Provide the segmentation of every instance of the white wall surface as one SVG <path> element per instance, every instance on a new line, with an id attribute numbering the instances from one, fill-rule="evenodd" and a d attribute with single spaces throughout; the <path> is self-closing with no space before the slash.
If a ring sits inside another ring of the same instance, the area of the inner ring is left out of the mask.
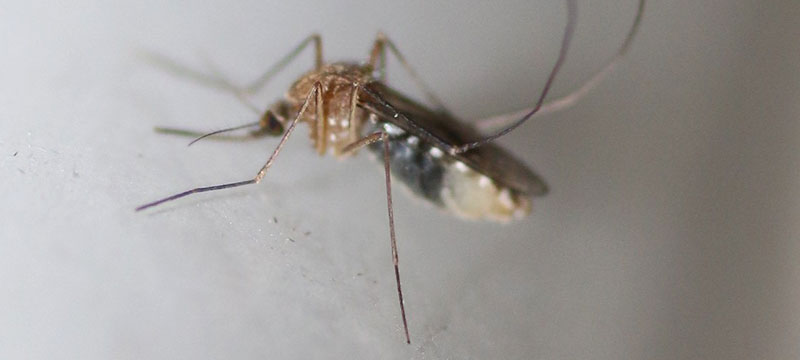
<path id="1" fill-rule="evenodd" d="M 187 149 L 185 139 L 155 134 L 152 126 L 165 125 L 211 130 L 253 121 L 253 115 L 229 95 L 176 78 L 147 64 L 137 53 L 154 51 L 201 69 L 207 57 L 239 83 L 249 81 L 314 30 L 323 34 L 326 59 L 364 59 L 377 30 L 386 31 L 455 113 L 469 120 L 530 105 L 556 56 L 564 20 L 564 4 L 558 1 L 470 2 L 380 1 L 360 2 L 216 1 L 200 2 L 123 1 L 5 2 L 0 13 L 0 338 L 0 359 L 359 359 L 394 358 L 441 359 L 795 359 L 800 357 L 800 221 L 800 5 L 795 1 L 651 1 L 632 51 L 611 77 L 575 108 L 529 123 L 500 141 L 545 177 L 553 191 L 536 202 L 531 217 L 509 225 L 464 222 L 416 201 L 399 189 L 395 198 L 401 266 L 413 344 L 404 344 L 392 273 L 381 167 L 365 154 L 344 162 L 315 156 L 301 127 L 261 185 L 191 197 L 139 214 L 132 209 L 139 204 L 192 187 L 245 179 L 259 168 L 277 141 L 268 139 L 245 143 L 207 141 Z M 633 18 L 636 0 L 581 1 L 579 24 L 570 57 L 553 91 L 566 94 L 613 54 Z M 255 100 L 265 107 L 312 63 L 305 54 Z M 390 63 L 390 81 L 401 89 L 412 90 L 397 64 Z"/>

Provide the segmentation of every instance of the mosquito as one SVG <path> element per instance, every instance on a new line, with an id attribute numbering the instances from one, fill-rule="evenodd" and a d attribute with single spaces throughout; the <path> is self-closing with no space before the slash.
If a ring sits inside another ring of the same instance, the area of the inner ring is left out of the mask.
<path id="1" fill-rule="evenodd" d="M 351 157 L 364 148 L 383 160 L 389 225 L 389 236 L 398 298 L 406 344 L 411 342 L 401 286 L 392 200 L 392 177 L 398 179 L 417 195 L 446 211 L 462 218 L 505 222 L 527 215 L 531 210 L 531 198 L 544 195 L 549 191 L 545 182 L 522 162 L 491 142 L 515 129 L 533 116 L 561 110 L 574 104 L 610 72 L 628 50 L 641 22 L 645 0 L 640 0 L 635 17 L 622 45 L 609 62 L 579 87 L 565 96 L 548 102 L 544 101 L 558 72 L 564 63 L 577 21 L 576 0 L 567 0 L 567 19 L 559 53 L 545 84 L 533 107 L 478 121 L 474 126 L 458 120 L 448 111 L 408 63 L 393 41 L 379 32 L 365 63 L 347 62 L 327 63 L 323 61 L 321 37 L 316 33 L 308 37 L 253 82 L 245 86 L 236 86 L 217 73 L 210 75 L 185 68 L 164 58 L 153 59 L 178 75 L 230 92 L 261 116 L 256 122 L 207 133 L 168 128 L 155 128 L 160 132 L 197 137 L 189 145 L 207 137 L 230 131 L 254 128 L 245 138 L 280 135 L 280 140 L 266 162 L 252 179 L 191 189 L 138 207 L 139 211 L 197 193 L 227 189 L 261 182 L 299 123 L 309 124 L 312 147 L 321 156 L 330 150 L 337 159 Z M 282 70 L 307 48 L 313 44 L 315 67 L 295 81 L 285 96 L 263 111 L 249 102 L 249 96 L 261 90 L 275 74 Z M 386 85 L 386 53 L 393 55 L 435 108 L 422 105 Z M 502 129 L 488 136 L 480 137 L 488 129 Z"/>

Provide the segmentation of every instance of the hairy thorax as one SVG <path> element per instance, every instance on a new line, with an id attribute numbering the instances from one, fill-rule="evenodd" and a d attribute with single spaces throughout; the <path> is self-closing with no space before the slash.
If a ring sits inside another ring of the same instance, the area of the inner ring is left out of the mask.
<path id="1" fill-rule="evenodd" d="M 287 100 L 291 103 L 293 115 L 298 113 L 302 108 L 304 103 L 308 100 L 308 104 L 299 121 L 308 123 L 311 129 L 310 136 L 315 148 L 321 156 L 329 147 L 337 157 L 341 155 L 342 149 L 346 146 L 360 138 L 362 128 L 367 119 L 367 113 L 356 106 L 357 99 L 353 99 L 359 86 L 371 81 L 371 76 L 369 67 L 352 63 L 335 63 L 325 65 L 318 70 L 314 70 L 305 74 L 291 86 L 286 96 Z M 311 95 L 316 83 L 321 84 L 320 107 L 317 103 L 317 96 Z"/>

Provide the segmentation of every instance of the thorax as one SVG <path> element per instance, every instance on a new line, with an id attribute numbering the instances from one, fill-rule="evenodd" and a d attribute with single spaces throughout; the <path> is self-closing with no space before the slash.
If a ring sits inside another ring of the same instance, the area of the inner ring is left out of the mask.
<path id="1" fill-rule="evenodd" d="M 364 84 L 372 80 L 370 69 L 365 66 L 353 63 L 334 63 L 325 65 L 320 69 L 310 71 L 299 78 L 290 88 L 285 96 L 292 106 L 293 114 L 299 113 L 305 102 L 309 102 L 306 110 L 301 116 L 299 121 L 307 123 L 310 127 L 310 138 L 316 150 L 321 156 L 329 147 L 337 157 L 344 147 L 359 139 L 362 134 L 362 128 L 367 121 L 368 113 L 355 105 L 357 100 L 353 98 L 359 85 Z M 309 96 L 318 82 L 321 86 L 321 106 L 317 104 L 317 96 Z"/>

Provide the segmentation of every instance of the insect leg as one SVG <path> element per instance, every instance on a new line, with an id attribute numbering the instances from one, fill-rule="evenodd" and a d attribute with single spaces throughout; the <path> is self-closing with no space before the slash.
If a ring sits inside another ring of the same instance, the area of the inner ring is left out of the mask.
<path id="1" fill-rule="evenodd" d="M 342 153 L 344 155 L 350 155 L 355 152 L 359 149 L 377 142 L 382 140 L 383 132 L 376 132 L 369 135 L 359 139 L 354 142 L 349 144 L 343 148 Z"/>
<path id="2" fill-rule="evenodd" d="M 146 56 L 151 63 L 177 76 L 186 78 L 209 87 L 220 89 L 231 92 L 239 101 L 255 113 L 260 115 L 264 112 L 253 104 L 242 91 L 232 84 L 219 73 L 219 71 L 212 67 L 212 74 L 206 74 L 189 68 L 159 54 L 153 53 L 147 53 Z M 188 145 L 190 145 L 202 138 L 224 132 L 242 129 L 253 126 L 262 125 L 258 122 L 243 125 L 212 132 L 202 132 L 186 129 L 166 127 L 155 127 L 154 130 L 160 133 L 184 136 L 194 137 L 197 138 Z M 226 137 L 222 139 L 235 140 L 243 140 L 257 138 L 266 133 L 263 131 L 256 131 L 246 136 Z"/>
<path id="3" fill-rule="evenodd" d="M 208 87 L 231 91 L 233 87 L 230 83 L 218 76 L 208 74 L 192 69 L 169 58 L 160 54 L 152 52 L 145 52 L 143 55 L 146 61 L 159 68 L 175 76 L 187 79 Z"/>
<path id="4" fill-rule="evenodd" d="M 230 136 L 219 138 L 229 140 L 239 140 L 239 141 L 258 138 L 268 134 L 266 127 L 267 123 L 260 121 L 209 132 L 202 132 L 178 128 L 164 127 L 155 126 L 154 130 L 160 133 L 192 137 L 196 138 L 187 145 L 190 146 L 196 142 L 207 137 L 226 132 L 238 130 L 256 126 L 260 128 L 244 136 Z M 231 86 L 229 90 L 233 91 L 237 98 L 254 112 L 261 115 L 261 111 L 249 102 L 245 95 Z M 224 81 L 220 77 L 220 81 Z"/>
<path id="5" fill-rule="evenodd" d="M 328 125 L 323 106 L 323 101 L 322 90 L 316 91 L 315 100 L 316 111 L 315 109 L 316 120 L 315 124 L 316 128 L 316 137 L 315 141 L 316 149 L 319 155 L 324 155 L 327 148 L 328 130 L 327 132 Z"/>
<path id="6" fill-rule="evenodd" d="M 315 33 L 305 39 L 291 51 L 280 60 L 268 69 L 258 78 L 243 89 L 244 93 L 251 94 L 258 92 L 273 76 L 279 72 L 295 59 L 310 43 L 314 42 L 314 49 L 315 69 L 319 70 L 322 66 L 323 63 L 321 38 L 319 34 Z"/>
<path id="7" fill-rule="evenodd" d="M 398 298 L 400 306 L 402 320 L 407 343 L 410 344 L 410 339 L 400 280 L 398 255 L 394 222 L 393 205 L 391 191 L 390 159 L 389 138 L 388 134 L 384 132 L 375 132 L 345 147 L 343 153 L 347 154 L 365 146 L 369 145 L 378 141 L 382 141 L 384 153 L 384 162 L 385 182 L 389 223 L 390 237 L 392 256 L 397 288 Z"/>
<path id="8" fill-rule="evenodd" d="M 430 102 L 439 110 L 449 114 L 449 112 L 446 108 L 443 103 L 410 65 L 402 54 L 392 40 L 387 37 L 383 32 L 379 32 L 374 43 L 373 48 L 370 55 L 369 64 L 372 68 L 377 70 L 379 74 L 379 78 L 382 82 L 386 83 L 386 46 L 389 50 L 401 64 L 416 85 L 423 93 Z"/>
<path id="9" fill-rule="evenodd" d="M 146 52 L 143 54 L 147 61 L 159 67 L 176 76 L 186 78 L 209 87 L 230 91 L 235 95 L 245 102 L 244 95 L 250 95 L 260 90 L 273 76 L 279 72 L 295 59 L 309 44 L 313 42 L 315 47 L 315 66 L 318 70 L 322 65 L 322 54 L 321 37 L 317 34 L 313 34 L 306 38 L 297 46 L 254 81 L 243 88 L 235 85 L 230 82 L 215 69 L 212 69 L 212 74 L 207 74 L 190 68 L 184 65 L 178 63 L 162 55 L 151 52 Z"/>
<path id="10" fill-rule="evenodd" d="M 361 121 L 362 119 L 356 116 L 356 112 L 358 104 L 358 98 L 359 86 L 354 86 L 351 93 L 350 102 L 350 108 L 348 124 L 349 128 L 349 133 L 350 139 L 355 139 L 359 136 L 359 132 L 361 128 Z"/>
<path id="11" fill-rule="evenodd" d="M 627 52 L 639 28 L 643 14 L 645 0 L 640 0 L 634 22 L 629 31 L 623 43 L 614 56 L 600 70 L 595 73 L 579 87 L 566 95 L 551 101 L 545 102 L 533 116 L 541 116 L 547 114 L 556 112 L 571 107 L 581 99 L 608 75 L 624 56 Z M 497 130 L 524 116 L 534 109 L 528 108 L 519 111 L 495 116 L 475 121 L 476 127 L 482 131 L 492 131 Z"/>
<path id="12" fill-rule="evenodd" d="M 316 83 L 311 91 L 307 96 L 300 110 L 294 119 L 287 128 L 276 147 L 267 161 L 253 179 L 230 183 L 196 188 L 186 191 L 137 207 L 135 210 L 139 211 L 171 201 L 196 193 L 219 190 L 223 189 L 236 187 L 244 185 L 259 183 L 271 166 L 295 128 L 297 123 L 307 109 L 311 99 L 322 91 L 320 83 Z"/>
<path id="13" fill-rule="evenodd" d="M 574 31 L 577 18 L 577 5 L 575 0 L 567 0 L 567 22 L 558 57 L 550 73 L 542 91 L 533 109 L 522 117 L 506 128 L 492 135 L 486 137 L 480 140 L 454 147 L 449 151 L 453 155 L 465 152 L 490 142 L 512 131 L 522 124 L 540 109 L 550 89 L 555 78 L 566 58 L 567 53 Z"/>

